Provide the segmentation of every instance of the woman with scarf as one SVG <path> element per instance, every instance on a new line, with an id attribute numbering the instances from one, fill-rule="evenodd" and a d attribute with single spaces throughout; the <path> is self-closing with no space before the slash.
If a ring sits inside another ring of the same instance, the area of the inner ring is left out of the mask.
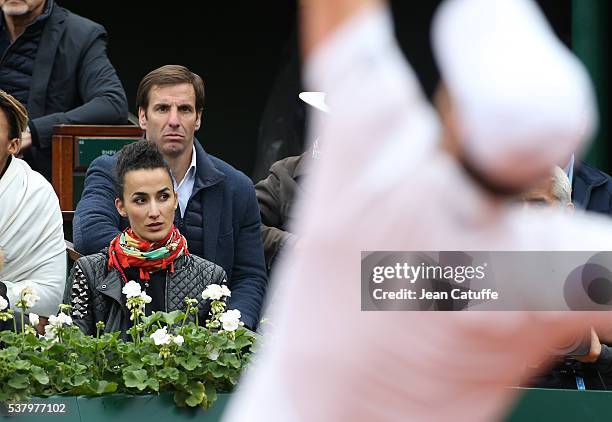
<path id="1" fill-rule="evenodd" d="M 131 326 L 130 315 L 126 306 L 126 295 L 121 291 L 128 282 L 134 280 L 151 299 L 145 306 L 146 316 L 155 311 L 169 311 L 186 308 L 184 298 L 199 298 L 200 321 L 204 322 L 208 316 L 209 304 L 201 299 L 201 293 L 208 284 L 225 284 L 226 275 L 223 269 L 209 261 L 189 253 L 186 240 L 173 224 L 175 211 L 178 205 L 178 197 L 174 189 L 169 168 L 154 144 L 147 141 L 139 141 L 126 146 L 121 150 L 115 169 L 117 198 L 115 202 L 118 212 L 129 220 L 130 227 L 116 236 L 107 248 L 98 253 L 83 257 L 76 261 L 70 275 L 64 295 L 64 303 L 70 303 L 73 322 L 87 334 L 95 335 L 97 321 L 105 322 L 104 332 L 124 331 Z"/>

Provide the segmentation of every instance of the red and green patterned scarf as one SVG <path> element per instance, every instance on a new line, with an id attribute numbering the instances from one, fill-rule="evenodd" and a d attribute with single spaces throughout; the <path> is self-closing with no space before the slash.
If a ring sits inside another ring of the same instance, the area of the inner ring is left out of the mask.
<path id="1" fill-rule="evenodd" d="M 180 255 L 189 255 L 186 239 L 184 238 L 176 227 L 172 226 L 167 236 L 159 242 L 151 242 L 140 239 L 130 228 L 119 234 L 111 241 L 109 248 L 109 269 L 116 268 L 120 273 L 127 284 L 128 281 L 123 269 L 130 267 L 134 267 L 139 269 L 140 277 L 143 281 L 150 280 L 150 273 L 164 269 L 169 269 L 170 272 L 174 272 L 174 262 Z"/>

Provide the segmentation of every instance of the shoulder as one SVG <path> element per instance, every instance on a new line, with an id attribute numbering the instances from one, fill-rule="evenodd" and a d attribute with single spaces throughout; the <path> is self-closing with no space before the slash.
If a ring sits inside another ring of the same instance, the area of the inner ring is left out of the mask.
<path id="1" fill-rule="evenodd" d="M 186 256 L 181 257 L 186 268 L 191 268 L 194 273 L 198 275 L 198 277 L 202 277 L 206 279 L 210 282 L 216 280 L 220 281 L 226 278 L 225 270 L 220 266 L 199 256 L 191 254 Z"/>
<path id="2" fill-rule="evenodd" d="M 198 268 L 205 268 L 213 270 L 224 271 L 222 267 L 206 259 L 196 255 L 191 254 L 185 257 L 187 263 L 188 261 L 192 265 Z"/>
<path id="3" fill-rule="evenodd" d="M 89 278 L 95 277 L 100 274 L 105 274 L 108 262 L 108 253 L 106 249 L 102 251 L 97 253 L 84 256 L 78 259 L 75 263 L 75 269 L 79 269 Z"/>
<path id="4" fill-rule="evenodd" d="M 280 160 L 273 163 L 270 169 L 270 173 L 288 173 L 293 174 L 296 168 L 302 159 L 302 155 L 298 156 L 291 156 Z"/>
<path id="5" fill-rule="evenodd" d="M 55 7 L 54 14 L 65 18 L 66 30 L 77 33 L 97 36 L 101 34 L 107 34 L 103 26 L 91 20 L 76 14 L 60 6 L 56 2 Z"/>
<path id="6" fill-rule="evenodd" d="M 224 161 L 216 157 L 209 154 L 208 156 L 216 169 L 225 175 L 223 182 L 227 188 L 233 191 L 240 196 L 253 192 L 254 194 L 254 187 L 251 179 L 242 172 Z"/>
<path id="7" fill-rule="evenodd" d="M 217 170 L 223 173 L 226 177 L 228 179 L 235 183 L 251 183 L 249 178 L 242 172 L 226 162 L 212 155 L 208 154 L 208 156 Z"/>
<path id="8" fill-rule="evenodd" d="M 14 168 L 16 172 L 21 173 L 26 183 L 27 190 L 33 193 L 33 198 L 40 199 L 44 204 L 50 198 L 55 198 L 57 201 L 57 196 L 51 184 L 39 173 L 31 168 L 28 163 L 23 160 L 13 157 L 10 166 Z"/>
<path id="9" fill-rule="evenodd" d="M 89 166 L 88 171 L 92 169 L 106 171 L 112 171 L 117 161 L 116 155 L 110 155 L 104 154 L 94 159 Z"/>
<path id="10" fill-rule="evenodd" d="M 574 177 L 581 180 L 588 186 L 593 186 L 604 187 L 608 192 L 612 193 L 612 177 L 604 172 L 594 167 L 589 164 L 584 162 L 580 162 L 579 166 L 576 166 L 575 171 Z"/>

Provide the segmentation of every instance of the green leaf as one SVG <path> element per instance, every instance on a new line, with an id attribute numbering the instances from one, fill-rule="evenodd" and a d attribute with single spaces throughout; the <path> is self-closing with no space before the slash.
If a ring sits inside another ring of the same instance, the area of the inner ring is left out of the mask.
<path id="1" fill-rule="evenodd" d="M 123 372 L 123 378 L 125 382 L 126 387 L 130 388 L 134 387 L 141 391 L 148 385 L 146 385 L 147 375 L 147 371 L 143 369 L 135 370 L 129 370 L 126 368 Z"/>
<path id="2" fill-rule="evenodd" d="M 216 401 L 217 397 L 216 393 L 216 389 L 213 383 L 209 382 L 207 382 L 205 386 L 205 393 L 207 398 L 206 403 L 203 403 L 205 409 L 209 409 L 212 404 Z"/>
<path id="3" fill-rule="evenodd" d="M 8 383 L 9 386 L 16 389 L 24 389 L 29 386 L 29 381 L 27 376 L 23 374 L 17 374 L 12 376 Z"/>
<path id="4" fill-rule="evenodd" d="M 179 372 L 177 368 L 171 367 L 167 367 L 157 371 L 157 375 L 159 378 L 172 380 L 174 381 L 178 380 L 179 376 Z"/>
<path id="5" fill-rule="evenodd" d="M 159 312 L 155 312 L 148 316 L 141 317 L 141 319 L 145 326 L 145 328 L 147 328 L 158 321 L 162 319 L 162 314 Z"/>
<path id="6" fill-rule="evenodd" d="M 197 381 L 191 381 L 187 386 L 187 390 L 188 396 L 185 400 L 185 402 L 189 407 L 194 407 L 202 403 L 206 399 L 206 395 L 204 386 L 201 382 Z"/>
<path id="7" fill-rule="evenodd" d="M 141 363 L 142 359 L 140 355 L 139 355 L 137 351 L 133 351 L 124 356 L 128 364 L 133 365 L 137 365 Z"/>
<path id="8" fill-rule="evenodd" d="M 195 356 L 192 355 L 188 357 L 177 357 L 176 360 L 177 364 L 181 365 L 182 366 L 186 369 L 190 371 L 194 369 L 199 366 L 200 362 L 200 360 Z"/>
<path id="9" fill-rule="evenodd" d="M 170 327 L 175 324 L 176 320 L 179 318 L 185 317 L 183 312 L 179 310 L 176 310 L 168 313 L 162 313 L 162 317 L 164 321 L 168 326 L 169 327 Z"/>
<path id="10" fill-rule="evenodd" d="M 73 384 L 74 386 L 78 386 L 83 385 L 87 383 L 89 379 L 87 376 L 81 374 L 74 376 Z"/>
<path id="11" fill-rule="evenodd" d="M 215 362 L 211 362 L 208 366 L 208 368 L 211 374 L 216 378 L 223 378 L 226 374 L 228 372 L 227 369 L 220 365 Z"/>
<path id="12" fill-rule="evenodd" d="M 159 391 L 159 386 L 160 388 L 159 382 L 157 379 L 153 378 L 149 378 L 146 383 L 147 387 L 154 391 Z"/>
<path id="13" fill-rule="evenodd" d="M 15 358 L 16 358 L 19 353 L 19 349 L 13 346 L 12 346 L 5 349 L 0 349 L 0 358 L 3 358 L 7 360 L 11 360 Z"/>
<path id="14" fill-rule="evenodd" d="M 253 339 L 250 337 L 242 335 L 243 336 L 237 336 L 235 340 L 235 346 L 237 350 L 240 350 L 253 344 Z"/>
<path id="15" fill-rule="evenodd" d="M 159 355 L 159 353 L 151 353 L 142 357 L 142 363 L 146 365 L 156 366 L 160 366 L 163 365 L 164 361 Z"/>
<path id="16" fill-rule="evenodd" d="M 182 391 L 178 390 L 174 392 L 174 400 L 178 407 L 186 407 L 186 400 L 188 396 L 187 392 Z"/>
<path id="17" fill-rule="evenodd" d="M 94 381 L 90 383 L 90 385 L 94 392 L 99 395 L 107 393 L 112 393 L 116 392 L 117 388 L 117 383 L 113 382 L 103 381 L 105 380 L 100 380 L 98 381 Z"/>
<path id="18" fill-rule="evenodd" d="M 18 360 L 13 363 L 13 365 L 14 369 L 19 370 L 27 370 L 31 367 L 31 363 L 28 361 L 22 360 Z"/>
<path id="19" fill-rule="evenodd" d="M 33 378 L 39 383 L 43 385 L 47 385 L 49 382 L 49 378 L 45 371 L 42 368 L 38 366 L 32 366 L 30 370 L 30 374 L 31 373 Z"/>
<path id="20" fill-rule="evenodd" d="M 220 363 L 226 366 L 230 366 L 236 368 L 240 368 L 240 362 L 235 354 L 229 353 L 223 353 L 219 359 Z"/>

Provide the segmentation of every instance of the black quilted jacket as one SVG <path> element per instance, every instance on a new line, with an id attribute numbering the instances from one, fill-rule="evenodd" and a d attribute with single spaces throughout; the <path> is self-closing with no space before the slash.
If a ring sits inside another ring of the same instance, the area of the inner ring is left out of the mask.
<path id="1" fill-rule="evenodd" d="M 96 335 L 95 323 L 102 320 L 105 324 L 104 332 L 111 332 L 122 331 L 125 336 L 125 330 L 131 327 L 130 315 L 126 305 L 126 299 L 122 291 L 123 283 L 119 272 L 115 269 L 108 270 L 108 248 L 99 253 L 82 257 L 75 262 L 65 289 L 63 302 L 72 306 L 71 314 L 74 324 L 89 335 Z M 208 316 L 209 308 L 209 302 L 202 299 L 201 294 L 205 287 L 210 284 L 217 284 L 222 285 L 226 283 L 226 273 L 221 267 L 195 255 L 180 256 L 175 262 L 174 273 L 166 272 L 166 311 L 183 310 L 187 307 L 184 302 L 185 297 L 198 299 L 199 307 L 199 321 L 204 322 Z"/>

